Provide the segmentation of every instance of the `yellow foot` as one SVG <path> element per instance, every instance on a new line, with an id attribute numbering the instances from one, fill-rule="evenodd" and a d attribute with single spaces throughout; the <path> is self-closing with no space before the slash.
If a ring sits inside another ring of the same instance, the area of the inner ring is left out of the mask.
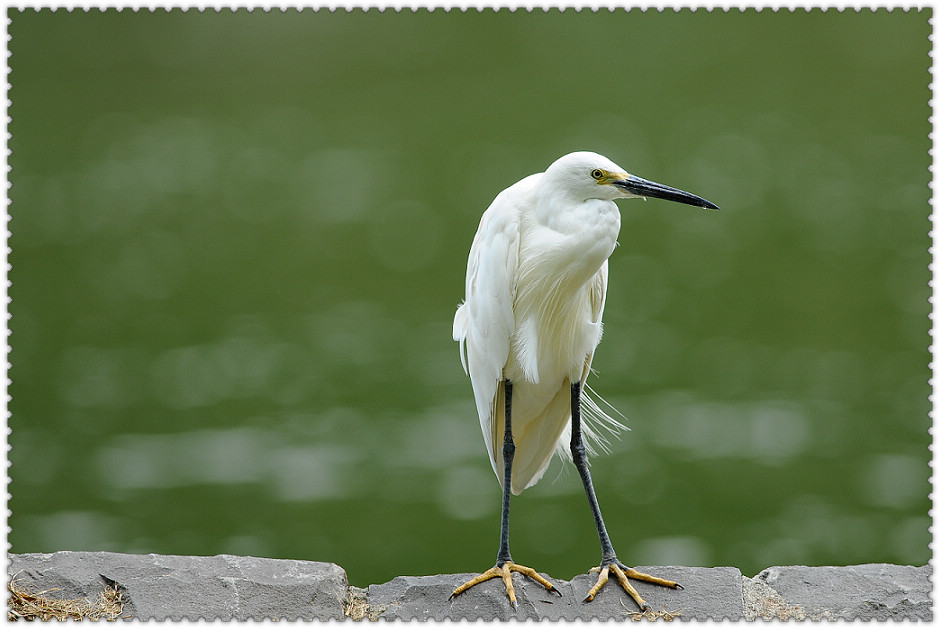
<path id="1" fill-rule="evenodd" d="M 608 575 L 611 570 L 623 588 L 634 600 L 642 610 L 647 610 L 651 607 L 645 602 L 629 581 L 627 577 L 679 590 L 683 587 L 675 582 L 646 574 L 614 562 L 593 568 L 589 572 L 600 572 L 598 580 L 588 593 L 583 602 L 591 601 L 608 580 Z"/>
<path id="2" fill-rule="evenodd" d="M 517 609 L 516 598 L 511 573 L 518 572 L 533 579 L 550 591 L 558 593 L 554 586 L 547 580 L 537 573 L 534 569 L 508 561 L 500 565 L 495 566 L 484 573 L 474 578 L 455 589 L 449 598 L 452 598 L 478 584 L 493 578 L 501 577 L 505 586 L 507 594 L 514 609 Z"/>

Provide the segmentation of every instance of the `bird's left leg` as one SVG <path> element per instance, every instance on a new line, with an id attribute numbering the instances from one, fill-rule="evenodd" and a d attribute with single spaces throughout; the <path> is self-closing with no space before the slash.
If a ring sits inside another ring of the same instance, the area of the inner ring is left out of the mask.
<path id="1" fill-rule="evenodd" d="M 571 384 L 571 436 L 570 447 L 574 463 L 581 477 L 585 491 L 594 519 L 600 541 L 602 556 L 600 565 L 590 571 L 600 573 L 597 581 L 587 594 L 585 602 L 591 601 L 608 579 L 609 572 L 613 572 L 619 583 L 644 611 L 650 608 L 629 581 L 630 578 L 673 588 L 682 588 L 678 583 L 643 573 L 628 567 L 618 560 L 608 535 L 596 497 L 587 461 L 586 450 L 582 438 L 580 408 L 581 382 Z"/>

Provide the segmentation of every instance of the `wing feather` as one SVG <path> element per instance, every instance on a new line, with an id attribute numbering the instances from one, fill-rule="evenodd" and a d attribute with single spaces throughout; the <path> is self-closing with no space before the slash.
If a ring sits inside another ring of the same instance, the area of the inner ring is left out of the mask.
<path id="1" fill-rule="evenodd" d="M 520 227 L 519 202 L 527 198 L 539 175 L 532 175 L 511 186 L 499 194 L 484 213 L 469 253 L 464 299 L 455 316 L 453 333 L 454 339 L 460 343 L 461 361 L 471 380 L 482 431 L 494 472 L 501 478 L 501 473 L 497 468 L 496 450 L 501 443 L 501 422 L 494 421 L 494 411 L 501 402 L 503 373 L 510 351 L 510 342 L 515 326 L 513 307 L 518 266 Z"/>

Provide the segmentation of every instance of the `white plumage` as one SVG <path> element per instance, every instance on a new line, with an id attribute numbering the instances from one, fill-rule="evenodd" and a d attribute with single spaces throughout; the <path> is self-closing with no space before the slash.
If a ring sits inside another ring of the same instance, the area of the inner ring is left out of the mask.
<path id="1" fill-rule="evenodd" d="M 580 152 L 563 156 L 542 173 L 525 178 L 501 192 L 484 213 L 470 251 L 466 279 L 466 298 L 454 317 L 454 339 L 460 342 L 462 364 L 471 378 L 483 435 L 494 471 L 502 482 L 501 444 L 504 427 L 504 379 L 513 381 L 513 434 L 516 447 L 511 488 L 514 495 L 535 484 L 545 472 L 554 451 L 566 456 L 570 426 L 570 384 L 587 379 L 596 345 L 600 342 L 607 283 L 607 258 L 613 252 L 620 227 L 620 213 L 613 199 L 633 196 L 611 183 L 629 176 L 610 160 L 594 153 Z M 606 441 L 597 429 L 605 427 L 614 433 L 626 428 L 585 396 L 585 439 L 601 448 Z M 590 175 L 596 171 L 603 173 L 604 182 Z"/>

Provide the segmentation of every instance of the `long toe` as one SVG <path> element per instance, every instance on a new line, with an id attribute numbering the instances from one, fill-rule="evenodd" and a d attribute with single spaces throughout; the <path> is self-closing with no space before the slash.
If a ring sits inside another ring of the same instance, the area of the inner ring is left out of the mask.
<path id="1" fill-rule="evenodd" d="M 472 587 L 495 577 L 502 576 L 502 572 L 498 565 L 468 581 L 456 588 L 449 598 L 451 599 Z"/>
<path id="2" fill-rule="evenodd" d="M 616 576 L 618 581 L 623 588 L 631 597 L 643 611 L 649 609 L 649 605 L 645 601 L 630 582 L 624 571 L 616 564 L 612 564 L 611 568 Z"/>
<path id="3" fill-rule="evenodd" d="M 624 573 L 626 577 L 658 585 L 675 589 L 684 589 L 680 584 L 676 582 L 637 571 L 624 565 L 618 561 L 618 564 Z"/>
<path id="4" fill-rule="evenodd" d="M 590 569 L 590 572 L 599 572 L 599 576 L 594 586 L 589 591 L 584 600 L 584 602 L 592 601 L 595 596 L 606 583 L 608 580 L 608 575 L 610 569 L 608 565 L 604 565 Z"/>
<path id="5" fill-rule="evenodd" d="M 518 572 L 534 580 L 550 591 L 560 595 L 560 592 L 554 587 L 552 583 L 543 577 L 533 569 L 529 567 L 516 564 L 509 562 L 511 563 L 505 564 L 510 566 L 510 570 L 514 572 Z"/>

